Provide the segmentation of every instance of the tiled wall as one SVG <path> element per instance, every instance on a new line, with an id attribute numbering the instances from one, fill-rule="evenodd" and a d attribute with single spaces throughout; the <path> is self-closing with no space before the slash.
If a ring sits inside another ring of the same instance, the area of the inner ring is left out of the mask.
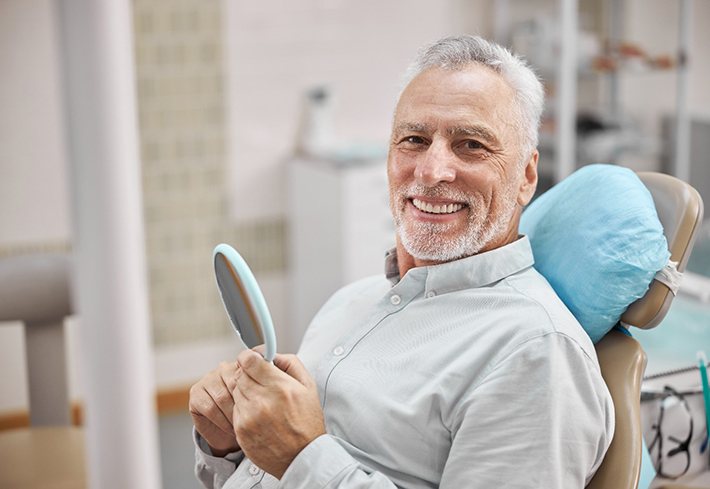
<path id="1" fill-rule="evenodd" d="M 253 223 L 246 221 L 237 226 L 228 222 L 225 146 L 225 111 L 222 2 L 215 0 L 192 0 L 170 1 L 134 0 L 134 15 L 136 68 L 147 243 L 152 318 L 155 344 L 162 345 L 226 334 L 229 327 L 215 286 L 211 264 L 211 252 L 216 243 L 225 241 L 236 245 L 255 271 L 284 270 L 284 225 L 281 219 Z"/>

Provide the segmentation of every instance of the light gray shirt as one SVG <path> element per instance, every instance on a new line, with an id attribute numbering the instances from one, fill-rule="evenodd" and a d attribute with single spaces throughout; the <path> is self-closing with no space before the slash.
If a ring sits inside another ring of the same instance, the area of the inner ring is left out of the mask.
<path id="1" fill-rule="evenodd" d="M 613 403 L 603 380 L 591 341 L 542 276 L 535 272 L 528 238 L 523 237 L 511 244 L 482 254 L 439 265 L 411 269 L 400 281 L 394 272 L 391 282 L 382 276 L 365 279 L 339 290 L 321 309 L 307 331 L 298 355 L 317 381 L 328 433 L 311 442 L 294 460 L 279 482 L 238 453 L 222 458 L 210 457 L 208 447 L 196 435 L 196 474 L 207 488 L 244 489 L 253 487 L 294 489 L 345 488 L 550 488 L 569 489 L 584 487 L 599 465 L 614 433 Z M 390 253 L 388 270 L 397 270 Z"/>

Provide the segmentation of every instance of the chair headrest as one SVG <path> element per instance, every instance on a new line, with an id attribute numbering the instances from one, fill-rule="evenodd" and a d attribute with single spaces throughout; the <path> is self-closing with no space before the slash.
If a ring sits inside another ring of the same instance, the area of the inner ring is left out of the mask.
<path id="1" fill-rule="evenodd" d="M 664 285 L 660 291 L 654 277 L 669 264 L 669 259 L 682 262 L 684 268 L 702 212 L 700 197 L 690 186 L 672 177 L 659 174 L 642 175 L 645 181 L 632 171 L 616 165 L 586 165 L 536 199 L 521 216 L 520 230 L 530 238 L 535 260 L 535 267 L 549 282 L 595 343 L 618 323 L 631 304 L 637 302 L 621 322 L 641 327 L 652 327 L 660 322 L 673 296 Z M 644 298 L 662 295 L 661 301 Z M 662 307 L 650 307 L 650 303 L 661 303 Z"/>

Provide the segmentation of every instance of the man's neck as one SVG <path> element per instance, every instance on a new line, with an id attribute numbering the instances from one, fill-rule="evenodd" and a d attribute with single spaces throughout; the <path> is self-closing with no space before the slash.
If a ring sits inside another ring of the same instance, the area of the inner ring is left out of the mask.
<path id="1" fill-rule="evenodd" d="M 400 278 L 404 277 L 407 271 L 411 269 L 422 265 L 417 265 L 417 260 L 405 250 L 399 239 L 397 239 L 396 246 L 397 261 L 397 265 L 399 269 L 399 274 Z"/>
<path id="2" fill-rule="evenodd" d="M 404 247 L 397 236 L 396 245 L 397 263 L 400 278 L 403 278 L 410 269 L 418 267 L 435 265 L 448 262 L 446 261 L 424 260 L 413 257 Z M 498 248 L 517 240 L 519 237 L 516 226 L 513 232 L 501 239 L 489 244 L 474 254 L 478 254 Z M 467 258 L 468 257 L 462 257 L 458 259 Z M 456 260 L 447 260 L 451 262 Z"/>

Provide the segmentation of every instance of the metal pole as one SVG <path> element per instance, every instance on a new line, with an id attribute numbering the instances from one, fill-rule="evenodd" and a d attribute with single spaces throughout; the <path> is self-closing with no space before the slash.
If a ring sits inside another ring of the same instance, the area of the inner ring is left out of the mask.
<path id="1" fill-rule="evenodd" d="M 688 105 L 689 79 L 689 56 L 691 36 L 691 22 L 692 0 L 682 0 L 680 4 L 679 31 L 678 71 L 676 97 L 676 115 L 675 154 L 675 176 L 684 181 L 689 182 L 690 178 L 690 123 Z"/>
<path id="2" fill-rule="evenodd" d="M 154 375 L 150 342 L 137 127 L 131 5 L 129 0 L 63 0 L 58 3 L 68 133 L 74 245 L 76 268 L 75 294 L 80 322 L 81 371 L 85 397 L 88 481 L 93 489 L 157 489 L 160 485 L 156 414 L 154 406 Z"/>
<path id="3" fill-rule="evenodd" d="M 576 164 L 576 152 L 575 148 L 576 128 L 577 78 L 578 0 L 560 0 L 561 21 L 560 62 L 557 79 L 557 104 L 556 153 L 555 180 L 560 181 L 574 171 Z"/>
<path id="4" fill-rule="evenodd" d="M 608 6 L 607 19 L 609 27 L 609 40 L 611 52 L 617 49 L 623 35 L 624 10 L 623 5 L 624 0 L 612 0 Z M 609 112 L 614 122 L 619 122 L 621 114 L 620 85 L 620 79 L 618 69 L 614 68 L 608 75 L 609 95 L 608 94 L 609 106 Z"/>

